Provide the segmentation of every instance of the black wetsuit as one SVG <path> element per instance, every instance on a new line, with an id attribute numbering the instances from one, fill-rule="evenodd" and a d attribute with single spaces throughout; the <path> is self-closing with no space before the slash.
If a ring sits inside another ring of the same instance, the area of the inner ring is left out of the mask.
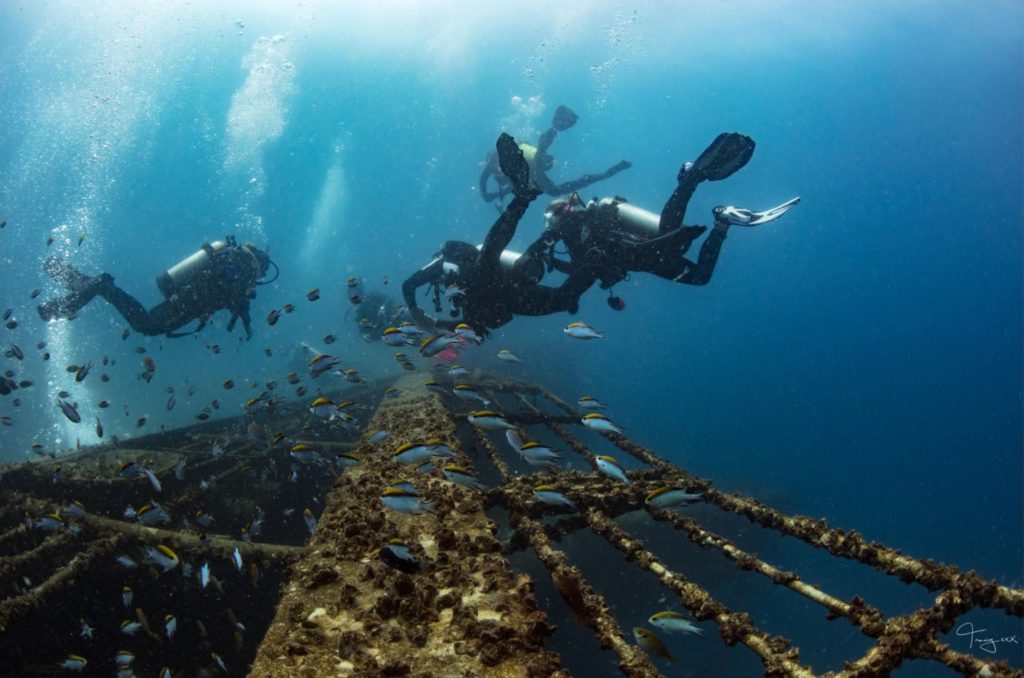
<path id="1" fill-rule="evenodd" d="M 659 234 L 655 236 L 640 235 L 626 227 L 617 216 L 617 207 L 613 204 L 593 205 L 582 211 L 566 211 L 556 216 L 554 223 L 526 252 L 532 261 L 546 250 L 546 261 L 553 269 L 579 276 L 584 269 L 592 281 L 601 280 L 601 288 L 608 288 L 620 281 L 631 271 L 648 272 L 672 281 L 694 285 L 704 285 L 711 279 L 726 233 L 724 229 L 715 229 L 705 238 L 696 263 L 682 256 L 694 240 L 706 231 L 705 227 L 683 225 L 686 208 L 700 180 L 684 173 L 662 211 L 659 222 Z M 564 241 L 571 261 L 560 260 L 552 255 L 554 243 Z"/>
<path id="2" fill-rule="evenodd" d="M 201 321 L 197 331 L 207 324 L 210 315 L 219 310 L 229 310 L 232 314 L 227 327 L 230 332 L 240 317 L 248 337 L 252 336 L 250 305 L 254 286 L 260 272 L 253 256 L 239 247 L 229 246 L 215 253 L 212 266 L 201 273 L 185 287 L 177 290 L 173 296 L 147 311 L 135 298 L 111 283 L 98 292 L 121 313 L 135 331 L 148 336 L 162 335 L 179 336 L 175 331 L 195 320 Z"/>
<path id="3" fill-rule="evenodd" d="M 252 336 L 251 319 L 249 309 L 255 283 L 262 273 L 261 265 L 254 255 L 241 247 L 230 245 L 213 253 L 211 266 L 200 272 L 186 285 L 177 288 L 169 298 L 148 310 L 134 297 L 114 284 L 110 274 L 87 278 L 65 264 L 51 260 L 46 263 L 52 267 L 51 274 L 75 290 L 64 297 L 46 302 L 39 307 L 40 315 L 45 319 L 57 317 L 72 317 L 96 296 L 101 296 L 117 309 L 135 331 L 148 336 L 166 335 L 173 338 L 197 332 L 204 327 L 213 313 L 219 310 L 229 310 L 232 314 L 226 329 L 233 330 L 237 320 L 241 318 L 248 338 Z M 201 321 L 194 332 L 180 333 L 175 331 L 195 320 Z"/>
<path id="4" fill-rule="evenodd" d="M 402 286 L 404 300 L 412 312 L 418 311 L 415 295 L 416 289 L 425 284 L 432 283 L 438 287 L 446 277 L 465 291 L 458 301 L 463 321 L 481 333 L 504 325 L 516 315 L 545 315 L 563 311 L 576 312 L 579 297 L 592 283 L 594 279 L 582 272 L 570 276 L 559 288 L 539 285 L 517 267 L 514 271 L 507 270 L 500 261 L 501 254 L 514 236 L 518 223 L 537 193 L 532 191 L 524 195 L 516 195 L 489 231 L 480 250 L 467 243 L 448 243 L 438 258 L 409 277 Z M 445 271 L 444 263 L 452 263 L 458 265 L 458 272 L 448 275 Z M 453 326 L 454 322 L 438 322 L 441 327 Z"/>

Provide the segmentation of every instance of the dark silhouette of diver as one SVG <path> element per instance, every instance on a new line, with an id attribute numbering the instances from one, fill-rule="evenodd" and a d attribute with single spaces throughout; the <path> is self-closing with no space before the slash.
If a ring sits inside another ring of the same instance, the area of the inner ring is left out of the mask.
<path id="1" fill-rule="evenodd" d="M 434 260 L 408 278 L 402 285 L 403 297 L 415 321 L 422 326 L 450 329 L 459 321 L 438 321 L 426 315 L 416 302 L 416 290 L 423 285 L 433 284 L 436 311 L 441 312 L 440 296 L 443 288 L 459 290 L 457 294 L 448 295 L 453 305 L 452 315 L 457 318 L 461 311 L 462 320 L 482 335 L 509 322 L 516 315 L 544 315 L 564 311 L 576 313 L 579 297 L 594 281 L 584 270 L 568 277 L 559 288 L 538 285 L 536 279 L 524 273 L 505 249 L 514 235 L 518 223 L 532 201 L 541 193 L 530 185 L 530 169 L 522 151 L 511 136 L 503 133 L 496 142 L 497 156 L 502 170 L 512 184 L 514 197 L 490 229 L 481 248 L 459 241 L 448 241 Z"/>
<path id="2" fill-rule="evenodd" d="M 390 296 L 378 291 L 370 291 L 363 298 L 361 303 L 357 306 L 355 316 L 360 333 L 365 341 L 379 341 L 382 332 L 389 327 L 396 325 L 399 321 L 407 318 L 408 314 L 405 308 L 396 303 Z"/>
<path id="3" fill-rule="evenodd" d="M 546 214 L 548 225 L 541 237 L 531 245 L 518 264 L 538 281 L 544 274 L 544 266 L 576 276 L 585 270 L 591 281 L 600 280 L 602 289 L 609 289 L 631 272 L 648 272 L 672 281 L 692 285 L 704 285 L 710 281 L 730 225 L 756 225 L 776 219 L 798 203 L 799 197 L 761 214 L 733 207 L 715 207 L 715 227 L 703 242 L 696 263 L 684 257 L 692 242 L 707 230 L 704 226 L 685 226 L 683 222 L 688 203 L 700 182 L 723 180 L 747 164 L 756 145 L 750 137 L 734 133 L 723 133 L 717 137 L 695 162 L 684 164 L 677 175 L 677 186 L 658 215 L 636 207 L 619 198 L 596 199 L 585 205 L 578 195 L 551 203 Z M 558 241 L 564 242 L 570 258 L 567 262 L 555 257 L 554 248 Z M 608 304 L 618 311 L 625 307 L 620 297 L 610 296 Z"/>
<path id="4" fill-rule="evenodd" d="M 201 249 L 158 277 L 157 284 L 165 300 L 147 311 L 135 298 L 114 284 L 114 278 L 106 272 L 93 277 L 82 274 L 65 262 L 53 257 L 44 261 L 44 269 L 55 280 L 71 290 L 67 295 L 43 303 L 37 309 L 42 319 L 72 318 L 96 296 L 101 296 L 117 309 L 135 331 L 148 336 L 164 335 L 174 338 L 196 333 L 205 327 L 213 313 L 219 310 L 228 310 L 232 313 L 226 329 L 231 332 L 240 317 L 248 337 L 252 337 L 250 300 L 255 297 L 255 286 L 273 281 L 261 281 L 271 263 L 268 252 L 248 243 L 239 245 L 231 235 L 224 241 L 204 244 Z M 200 320 L 194 331 L 181 333 L 175 331 L 193 321 Z"/>
<path id="5" fill-rule="evenodd" d="M 530 171 L 530 176 L 535 186 L 542 192 L 552 196 L 566 195 L 579 190 L 631 167 L 631 162 L 621 161 L 601 174 L 586 174 L 578 179 L 557 184 L 548 177 L 547 172 L 552 169 L 555 159 L 547 152 L 559 132 L 571 128 L 578 119 L 575 113 L 566 106 L 559 106 L 554 113 L 551 127 L 543 133 L 536 147 L 526 143 L 519 144 Z M 500 170 L 500 163 L 497 154 L 490 153 L 479 181 L 480 195 L 485 202 L 501 201 L 507 193 L 513 192 L 512 184 L 507 175 Z M 497 186 L 497 191 L 493 193 L 488 190 L 488 182 L 492 176 Z"/>

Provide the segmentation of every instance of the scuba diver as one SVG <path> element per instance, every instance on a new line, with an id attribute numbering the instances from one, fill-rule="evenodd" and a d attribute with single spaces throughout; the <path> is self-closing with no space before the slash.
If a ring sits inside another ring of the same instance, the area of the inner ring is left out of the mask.
<path id="1" fill-rule="evenodd" d="M 574 112 L 563 104 L 556 109 L 550 128 L 542 134 L 536 147 L 523 142 L 519 144 L 528 165 L 534 186 L 544 193 L 554 196 L 565 195 L 582 189 L 596 182 L 610 177 L 631 167 L 631 163 L 623 160 L 601 174 L 586 174 L 575 180 L 556 184 L 545 174 L 554 166 L 554 159 L 547 151 L 559 132 L 567 130 L 575 124 L 578 118 Z M 479 180 L 480 195 L 485 202 L 501 201 L 507 194 L 514 191 L 508 176 L 501 169 L 498 155 L 490 152 Z M 488 181 L 492 176 L 497 186 L 497 191 L 493 193 L 488 190 Z"/>
<path id="2" fill-rule="evenodd" d="M 734 133 L 723 133 L 716 138 L 694 163 L 685 163 L 677 175 L 677 186 L 658 215 L 630 204 L 620 197 L 596 199 L 585 205 L 578 195 L 551 203 L 546 214 L 547 229 L 527 250 L 530 259 L 519 262 L 519 266 L 539 280 L 544 274 L 543 266 L 574 275 L 586 269 L 592 282 L 600 279 L 602 289 L 610 289 L 633 271 L 648 272 L 672 281 L 692 285 L 704 285 L 710 281 L 729 227 L 733 225 L 755 226 L 777 219 L 800 202 L 798 197 L 773 209 L 758 213 L 740 208 L 720 206 L 713 209 L 714 228 L 704 241 L 696 263 L 684 257 L 692 242 L 708 229 L 702 226 L 685 226 L 683 222 L 688 203 L 700 182 L 723 180 L 746 165 L 756 145 L 750 137 Z M 555 256 L 554 247 L 558 241 L 564 242 L 570 258 L 565 262 Z M 608 304 L 616 311 L 626 307 L 622 299 L 609 292 Z"/>
<path id="3" fill-rule="evenodd" d="M 71 290 L 64 296 L 44 302 L 37 309 L 41 319 L 72 318 L 96 296 L 101 296 L 117 309 L 135 331 L 148 336 L 164 335 L 175 338 L 197 333 L 204 328 L 216 310 L 228 310 L 232 313 L 226 329 L 232 331 L 240 317 L 248 338 L 252 337 L 249 301 L 255 297 L 255 286 L 273 282 L 280 273 L 267 252 L 250 243 L 238 244 L 232 235 L 224 240 L 204 244 L 201 249 L 157 277 L 156 283 L 165 300 L 147 311 L 135 298 L 114 284 L 114 278 L 105 272 L 93 277 L 84 275 L 65 262 L 52 256 L 44 262 L 44 270 L 56 281 Z M 197 319 L 199 326 L 191 332 L 174 331 Z M 274 279 L 261 280 L 271 264 L 275 269 Z"/>
<path id="4" fill-rule="evenodd" d="M 459 321 L 438 321 L 425 314 L 416 301 L 416 289 L 427 284 L 433 285 L 435 310 L 440 313 L 442 292 L 452 303 L 452 319 L 462 315 L 462 320 L 483 336 L 490 330 L 504 325 L 516 315 L 545 315 L 562 311 L 577 312 L 579 296 L 593 283 L 593 278 L 583 270 L 569 276 L 559 288 L 537 285 L 537 278 L 519 267 L 517 259 L 525 259 L 505 249 L 514 235 L 518 222 L 540 191 L 530 185 L 530 168 L 521 148 L 510 135 L 502 133 L 496 142 L 497 156 L 502 171 L 511 182 L 514 197 L 489 231 L 481 247 L 459 241 L 448 241 L 434 260 L 408 278 L 402 285 L 403 298 L 416 324 L 429 328 L 452 329 Z"/>
<path id="5" fill-rule="evenodd" d="M 364 340 L 369 341 L 379 340 L 382 333 L 387 328 L 395 325 L 400 321 L 405 319 L 407 315 L 405 308 L 395 303 L 392 298 L 378 291 L 371 291 L 365 295 L 356 309 L 355 315 L 359 331 Z"/>

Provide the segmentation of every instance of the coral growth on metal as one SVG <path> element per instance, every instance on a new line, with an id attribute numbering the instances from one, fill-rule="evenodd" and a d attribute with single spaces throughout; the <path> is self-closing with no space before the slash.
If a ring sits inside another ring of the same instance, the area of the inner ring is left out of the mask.
<path id="1" fill-rule="evenodd" d="M 524 382 L 480 376 L 473 384 L 510 425 L 558 439 L 572 463 L 530 465 L 505 439 L 505 431 L 473 426 L 463 400 L 426 389 L 423 375 L 411 374 L 388 386 L 362 390 L 358 400 L 369 418 L 359 432 L 312 434 L 304 418 L 282 416 L 266 426 L 292 440 L 302 438 L 323 456 L 342 454 L 337 463 L 285 467 L 288 451 L 244 436 L 245 418 L 132 440 L 131 449 L 113 446 L 84 452 L 63 462 L 62 482 L 54 483 L 47 464 L 24 464 L 4 470 L 0 524 L 0 655 L 5 666 L 28 667 L 86 646 L 96 662 L 111 664 L 126 638 L 106 631 L 127 619 L 140 621 L 150 645 L 135 652 L 139 672 L 155 675 L 162 664 L 193 673 L 222 663 L 231 675 L 273 676 L 370 675 L 540 676 L 569 675 L 550 638 L 555 628 L 535 589 L 540 582 L 509 564 L 518 552 L 535 555 L 565 609 L 615 656 L 625 676 L 659 676 L 658 663 L 625 632 L 601 591 L 606 583 L 584 577 L 585 564 L 558 543 L 567 535 L 588 531 L 622 554 L 635 570 L 654 577 L 670 598 L 729 646 L 744 645 L 759 659 L 766 675 L 815 676 L 791 641 L 757 627 L 743 610 L 732 610 L 642 542 L 621 517 L 638 510 L 700 547 L 735 562 L 738 576 L 759 576 L 822 608 L 824 620 L 844 619 L 871 647 L 834 676 L 887 675 L 909 659 L 937 662 L 969 675 L 1021 675 L 1002 661 L 988 661 L 954 650 L 941 640 L 961 615 L 989 607 L 1017 617 L 1024 615 L 1024 593 L 929 560 L 918 560 L 817 519 L 782 513 L 750 497 L 718 491 L 709 481 L 687 473 L 619 433 L 586 433 L 631 458 L 627 485 L 601 468 L 593 444 L 585 444 L 580 412 L 543 388 Z M 889 618 L 858 596 L 845 600 L 753 554 L 686 513 L 657 506 L 648 496 L 663 487 L 686 492 L 717 509 L 819 549 L 830 557 L 860 562 L 888 576 L 938 592 L 933 605 Z M 152 527 L 123 519 L 125 504 L 139 508 L 153 499 L 145 480 L 120 478 L 119 466 L 131 461 L 147 465 L 163 484 L 160 505 L 183 522 Z M 160 544 L 171 548 L 192 573 L 189 578 L 142 563 L 135 570 L 119 565 L 117 558 Z M 31 530 L 25 520 L 59 511 L 76 499 L 89 511 L 75 522 L 80 532 Z M 454 457 L 434 456 L 425 468 L 396 455 L 406 443 L 450 450 Z M 185 646 L 160 638 L 164 616 L 174 612 Z M 574 505 L 554 506 L 537 500 L 539 485 Z M 83 623 L 104 630 L 88 644 L 67 641 L 80 636 Z M 134 591 L 134 603 L 120 606 L 123 586 Z M 198 578 L 204 563 L 214 575 L 205 587 Z M 208 450 L 216 441 L 232 441 L 215 457 Z M 218 521 L 203 529 L 195 521 L 206 513 Z M 184 480 L 173 469 L 183 458 L 189 461 Z M 254 519 L 262 526 L 262 535 L 249 535 Z"/>

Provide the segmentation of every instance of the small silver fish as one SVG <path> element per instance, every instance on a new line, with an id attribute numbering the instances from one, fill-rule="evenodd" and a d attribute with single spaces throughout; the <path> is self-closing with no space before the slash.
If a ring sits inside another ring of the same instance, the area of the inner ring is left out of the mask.
<path id="1" fill-rule="evenodd" d="M 435 506 L 434 502 L 425 502 L 420 499 L 419 495 L 405 488 L 393 486 L 385 490 L 381 497 L 381 501 L 387 507 L 397 512 L 414 515 L 418 515 L 423 513 L 432 512 Z"/>
<path id="2" fill-rule="evenodd" d="M 470 385 L 464 384 L 459 384 L 453 387 L 453 392 L 457 397 L 468 400 L 475 400 L 480 402 L 484 405 L 488 405 L 490 401 L 484 397 Z"/>
<path id="3" fill-rule="evenodd" d="M 516 427 L 499 414 L 493 411 L 487 410 L 472 412 L 467 418 L 472 425 L 485 429 L 512 429 Z"/>
<path id="4" fill-rule="evenodd" d="M 148 546 L 145 549 L 146 561 L 162 568 L 163 572 L 167 572 L 178 566 L 180 561 L 176 553 L 165 545 L 161 544 L 156 547 Z"/>
<path id="5" fill-rule="evenodd" d="M 670 663 L 674 662 L 676 658 L 669 652 L 663 641 L 652 631 L 644 627 L 634 627 L 633 631 L 637 644 L 647 653 L 654 656 L 664 658 Z"/>
<path id="6" fill-rule="evenodd" d="M 550 485 L 541 485 L 534 488 L 534 497 L 540 502 L 548 505 L 557 506 L 564 506 L 577 511 L 576 505 L 563 494 Z"/>
<path id="7" fill-rule="evenodd" d="M 599 413 L 590 413 L 582 416 L 581 423 L 591 429 L 601 432 L 606 432 L 619 434 L 623 433 L 622 429 L 616 426 L 605 416 Z"/>
<path id="8" fill-rule="evenodd" d="M 623 469 L 614 458 L 606 455 L 598 455 L 595 460 L 598 467 L 602 472 L 610 477 L 628 485 L 630 482 Z"/>
<path id="9" fill-rule="evenodd" d="M 468 488 L 480 491 L 486 491 L 487 488 L 481 483 L 466 469 L 456 465 L 445 465 L 442 471 L 443 476 L 450 481 Z"/>
<path id="10" fill-rule="evenodd" d="M 669 610 L 665 610 L 652 615 L 648 620 L 651 625 L 667 633 L 679 633 L 699 636 L 704 637 L 704 630 L 697 626 L 685 618 L 681 613 Z"/>
<path id="11" fill-rule="evenodd" d="M 498 359 L 508 363 L 522 363 L 523 361 L 517 356 L 507 349 L 500 349 L 497 354 Z"/>
<path id="12" fill-rule="evenodd" d="M 387 438 L 390 434 L 389 430 L 384 429 L 376 432 L 370 436 L 369 441 L 372 445 L 373 444 L 380 442 Z"/>
<path id="13" fill-rule="evenodd" d="M 205 589 L 209 583 L 210 579 L 210 567 L 208 563 L 205 563 L 200 567 L 198 575 L 202 590 Z"/>
<path id="14" fill-rule="evenodd" d="M 680 506 L 699 501 L 703 498 L 703 494 L 692 494 L 687 492 L 681 488 L 663 487 L 650 492 L 645 499 L 645 503 L 650 506 L 657 508 L 670 508 Z"/>
<path id="15" fill-rule="evenodd" d="M 582 322 L 571 322 L 563 330 L 566 335 L 572 338 L 585 340 L 602 338 L 603 335 L 587 324 Z"/>

